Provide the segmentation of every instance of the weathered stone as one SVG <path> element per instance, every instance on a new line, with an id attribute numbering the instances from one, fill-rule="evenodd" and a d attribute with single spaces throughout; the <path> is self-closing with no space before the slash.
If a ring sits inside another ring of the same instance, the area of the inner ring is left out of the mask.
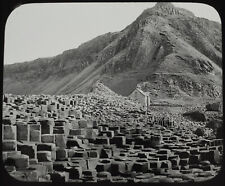
<path id="1" fill-rule="evenodd" d="M 67 149 L 62 149 L 60 148 L 56 150 L 56 160 L 67 160 L 68 156 Z"/>
<path id="2" fill-rule="evenodd" d="M 9 157 L 8 160 L 12 160 L 13 161 L 16 168 L 16 169 L 21 170 L 22 170 L 26 169 L 29 165 L 29 156 L 21 154 L 22 155 L 14 155 Z"/>
<path id="3" fill-rule="evenodd" d="M 17 140 L 28 141 L 29 141 L 30 135 L 30 125 L 24 124 L 17 124 Z"/>
<path id="4" fill-rule="evenodd" d="M 53 162 L 41 162 L 39 163 L 47 168 L 47 172 L 50 173 L 54 172 L 53 171 Z"/>
<path id="5" fill-rule="evenodd" d="M 183 116 L 191 118 L 193 121 L 200 122 L 205 122 L 206 120 L 206 118 L 204 114 L 199 111 L 190 111 L 192 112 L 187 112 L 183 114 Z"/>
<path id="6" fill-rule="evenodd" d="M 209 160 L 210 156 L 209 158 L 209 150 L 204 150 L 200 151 L 200 157 L 201 161 Z"/>
<path id="7" fill-rule="evenodd" d="M 87 169 L 89 170 L 83 170 L 82 173 L 85 178 L 92 178 L 97 177 L 97 171 L 92 169 L 91 170 Z"/>
<path id="8" fill-rule="evenodd" d="M 190 157 L 190 153 L 187 151 L 182 151 L 178 152 L 178 154 L 181 159 L 188 158 Z"/>
<path id="9" fill-rule="evenodd" d="M 161 167 L 159 168 L 164 169 L 168 169 L 166 170 L 171 169 L 172 169 L 172 163 L 168 160 L 163 160 L 165 161 L 161 161 Z"/>
<path id="10" fill-rule="evenodd" d="M 54 126 L 53 129 L 53 134 L 66 134 L 66 131 L 65 126 Z M 68 135 L 68 134 L 67 133 L 67 135 Z"/>
<path id="11" fill-rule="evenodd" d="M 2 130 L 3 130 L 2 132 L 3 136 L 2 134 L 3 138 L 1 139 L 6 140 L 16 140 L 17 138 L 17 130 L 16 126 L 10 125 L 2 125 Z"/>
<path id="12" fill-rule="evenodd" d="M 66 166 L 65 171 L 69 173 L 69 179 L 80 179 L 82 176 L 82 168 L 79 166 L 75 167 L 67 167 Z"/>
<path id="13" fill-rule="evenodd" d="M 53 161 L 52 160 L 52 155 L 50 151 L 38 151 L 37 154 L 37 158 L 39 162 Z"/>
<path id="14" fill-rule="evenodd" d="M 6 154 L 6 158 L 13 156 L 17 156 L 22 154 L 21 153 L 20 151 L 9 151 L 5 152 L 2 152 Z"/>
<path id="15" fill-rule="evenodd" d="M 2 124 L 5 125 L 12 125 L 13 122 L 11 118 L 3 118 L 2 120 Z"/>
<path id="16" fill-rule="evenodd" d="M 71 125 L 72 129 L 79 129 L 79 127 L 78 120 L 75 119 L 70 121 L 71 123 Z"/>
<path id="17" fill-rule="evenodd" d="M 100 158 L 111 158 L 112 156 L 112 150 L 110 149 L 105 148 L 101 149 L 101 150 L 99 154 Z"/>
<path id="18" fill-rule="evenodd" d="M 194 155 L 190 155 L 189 162 L 189 164 L 198 164 L 200 161 L 200 154 L 196 154 Z"/>
<path id="19" fill-rule="evenodd" d="M 111 141 L 111 144 L 116 144 L 117 147 L 121 147 L 126 144 L 126 137 L 124 136 L 114 136 Z"/>
<path id="20" fill-rule="evenodd" d="M 20 153 L 23 154 L 30 156 L 29 157 L 29 158 L 33 159 L 32 158 L 36 159 L 37 158 L 36 156 L 37 150 L 37 146 L 35 144 L 31 144 L 27 143 L 28 144 L 17 144 L 17 149 L 22 152 Z"/>
<path id="21" fill-rule="evenodd" d="M 203 170 L 204 171 L 212 171 L 214 166 L 212 165 L 205 165 L 201 167 Z"/>
<path id="22" fill-rule="evenodd" d="M 57 147 L 66 148 L 66 138 L 64 134 L 55 134 L 55 144 Z"/>
<path id="23" fill-rule="evenodd" d="M 38 159 L 29 159 L 29 165 L 34 165 L 38 164 Z"/>
<path id="24" fill-rule="evenodd" d="M 30 141 L 33 142 L 41 142 L 41 126 L 37 124 L 30 124 Z"/>
<path id="25" fill-rule="evenodd" d="M 75 113 L 75 118 L 77 119 L 81 119 L 82 117 L 82 112 L 78 110 L 76 110 Z"/>
<path id="26" fill-rule="evenodd" d="M 17 141 L 15 140 L 4 140 L 2 143 L 2 150 L 5 151 L 16 151 L 17 149 Z"/>
<path id="27" fill-rule="evenodd" d="M 184 166 L 188 165 L 189 163 L 189 158 L 181 158 L 180 161 L 179 165 Z"/>
<path id="28" fill-rule="evenodd" d="M 102 144 L 109 145 L 109 138 L 105 137 L 97 137 L 95 141 L 95 144 Z"/>
<path id="29" fill-rule="evenodd" d="M 33 164 L 29 165 L 29 169 L 32 169 L 37 171 L 39 178 L 41 176 L 45 176 L 48 172 L 46 166 L 45 166 L 40 163 L 36 164 Z"/>
<path id="30" fill-rule="evenodd" d="M 92 150 L 88 152 L 88 157 L 93 158 L 98 158 L 99 157 L 99 153 L 98 150 Z"/>
<path id="31" fill-rule="evenodd" d="M 210 150 L 209 153 L 209 160 L 211 163 L 218 164 L 220 163 L 220 155 L 218 150 Z"/>
<path id="32" fill-rule="evenodd" d="M 82 167 L 82 169 L 87 169 L 87 161 L 83 158 L 77 157 L 73 157 L 72 159 L 71 157 L 71 162 L 75 165 L 80 165 L 78 166 Z"/>
<path id="33" fill-rule="evenodd" d="M 88 169 L 95 170 L 98 162 L 98 158 L 88 158 L 87 160 L 86 158 L 87 168 Z"/>
<path id="34" fill-rule="evenodd" d="M 151 138 L 151 145 L 152 147 L 156 147 L 156 146 L 161 144 L 162 142 L 162 135 L 152 135 Z"/>
<path id="35" fill-rule="evenodd" d="M 156 160 L 150 160 L 149 163 L 149 167 L 155 169 L 157 169 L 161 167 L 161 162 Z"/>
<path id="36" fill-rule="evenodd" d="M 65 126 L 66 125 L 66 121 L 64 120 L 56 120 L 54 122 L 56 127 L 57 126 Z"/>
<path id="37" fill-rule="evenodd" d="M 74 157 L 83 158 L 87 158 L 88 157 L 87 152 L 82 150 L 83 151 L 77 151 L 79 150 L 75 151 L 73 158 Z"/>
<path id="38" fill-rule="evenodd" d="M 88 122 L 87 121 L 82 119 L 83 120 L 79 120 L 78 122 L 79 128 L 87 128 L 87 124 Z"/>
<path id="39" fill-rule="evenodd" d="M 55 143 L 55 135 L 53 134 L 42 134 L 41 137 L 41 142 L 44 143 Z"/>
<path id="40" fill-rule="evenodd" d="M 54 121 L 48 120 L 40 120 L 39 123 L 40 121 L 41 129 L 41 134 L 52 134 L 53 132 Z"/>
<path id="41" fill-rule="evenodd" d="M 95 129 L 86 129 L 86 131 L 85 138 L 90 139 L 96 139 L 97 135 L 98 135 L 98 131 Z"/>
<path id="42" fill-rule="evenodd" d="M 53 167 L 54 171 L 64 171 L 65 169 L 68 165 L 67 161 L 57 161 L 53 162 Z"/>
<path id="43" fill-rule="evenodd" d="M 98 172 L 97 175 L 97 180 L 100 181 L 111 181 L 112 176 L 111 176 L 110 172 L 104 171 L 100 172 Z"/>
<path id="44" fill-rule="evenodd" d="M 84 129 L 70 129 L 69 134 L 69 135 L 74 136 L 82 135 L 86 135 L 86 130 Z"/>
<path id="45" fill-rule="evenodd" d="M 168 160 L 169 155 L 167 154 L 158 154 L 155 156 L 159 158 L 159 160 Z"/>
<path id="46" fill-rule="evenodd" d="M 143 152 L 139 152 L 138 155 L 139 158 L 147 158 L 148 157 L 147 153 Z"/>
<path id="47" fill-rule="evenodd" d="M 138 172 L 147 172 L 149 168 L 149 164 L 147 160 L 143 159 L 139 159 L 135 161 L 133 165 L 132 170 Z"/>
<path id="48" fill-rule="evenodd" d="M 13 165 L 8 165 L 10 166 L 6 165 L 4 167 L 7 172 L 12 172 L 16 171 L 16 167 Z"/>
<path id="49" fill-rule="evenodd" d="M 55 151 L 55 147 L 56 148 L 54 143 L 39 143 L 41 144 L 37 144 L 37 151 L 52 151 L 50 152 Z"/>
<path id="50" fill-rule="evenodd" d="M 100 160 L 100 163 L 99 161 L 96 167 L 97 172 L 100 172 L 109 171 L 111 167 L 111 161 L 108 159 L 102 159 L 104 160 Z"/>
<path id="51" fill-rule="evenodd" d="M 77 147 L 81 148 L 82 146 L 82 141 L 79 139 L 67 139 L 66 146 L 68 147 L 66 148 Z"/>
<path id="52" fill-rule="evenodd" d="M 56 183 L 61 182 L 67 182 L 69 178 L 69 173 L 65 172 L 52 172 L 54 173 L 50 173 L 51 178 L 52 182 L 58 182 Z"/>
<path id="53" fill-rule="evenodd" d="M 111 165 L 111 172 L 112 176 L 116 176 L 122 173 L 125 173 L 126 171 L 126 167 L 125 162 L 119 159 L 117 159 L 113 161 Z"/>
<path id="54" fill-rule="evenodd" d="M 219 102 L 215 103 L 211 103 L 210 105 L 210 103 L 206 105 L 207 112 L 208 111 L 221 111 L 221 103 Z"/>

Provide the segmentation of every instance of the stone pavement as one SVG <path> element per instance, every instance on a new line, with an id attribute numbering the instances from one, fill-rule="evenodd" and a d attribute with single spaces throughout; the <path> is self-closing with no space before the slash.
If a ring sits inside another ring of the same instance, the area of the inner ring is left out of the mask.
<path id="1" fill-rule="evenodd" d="M 4 95 L 2 135 L 3 159 L 6 170 L 16 179 L 28 181 L 53 182 L 139 182 L 197 182 L 212 178 L 217 174 L 221 166 L 223 151 L 223 139 L 217 139 L 209 135 L 200 137 L 194 133 L 195 129 L 199 127 L 203 127 L 205 123 L 182 121 L 178 123 L 175 118 L 147 113 L 128 100 L 110 97 L 107 101 L 101 97 L 93 95 L 56 96 L 40 95 L 26 96 Z"/>

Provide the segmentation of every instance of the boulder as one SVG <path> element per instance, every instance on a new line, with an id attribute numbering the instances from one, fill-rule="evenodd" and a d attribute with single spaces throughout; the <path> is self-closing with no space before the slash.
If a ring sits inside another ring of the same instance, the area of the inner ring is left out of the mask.
<path id="1" fill-rule="evenodd" d="M 198 136 L 204 136 L 204 132 L 205 133 L 203 128 L 198 128 L 193 132 Z"/>
<path id="2" fill-rule="evenodd" d="M 206 120 L 205 114 L 199 111 L 190 111 L 192 112 L 187 112 L 183 114 L 183 116 L 188 118 L 193 121 L 200 122 L 205 122 Z"/>
<path id="3" fill-rule="evenodd" d="M 206 127 L 209 128 L 213 129 L 215 132 L 218 128 L 222 127 L 223 123 L 223 121 L 222 120 L 214 119 L 212 121 L 211 119 L 208 123 L 207 121 Z"/>

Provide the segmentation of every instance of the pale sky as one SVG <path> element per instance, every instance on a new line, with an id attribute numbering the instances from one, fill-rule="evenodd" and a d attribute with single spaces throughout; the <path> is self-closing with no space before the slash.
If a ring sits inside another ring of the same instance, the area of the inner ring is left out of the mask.
<path id="1" fill-rule="evenodd" d="M 150 3 L 146 2 L 144 3 L 58 3 L 32 4 L 22 5 L 17 8 L 10 14 L 6 23 L 5 32 L 4 64 L 10 64 L 20 62 L 30 61 L 38 58 L 55 56 L 66 50 L 78 47 L 81 44 L 99 35 L 111 32 L 120 31 L 135 20 L 145 9 L 153 7 L 156 3 Z M 173 3 L 174 5 L 191 11 L 198 17 L 203 17 L 221 23 L 220 17 L 216 10 L 208 5 L 199 3 Z"/>

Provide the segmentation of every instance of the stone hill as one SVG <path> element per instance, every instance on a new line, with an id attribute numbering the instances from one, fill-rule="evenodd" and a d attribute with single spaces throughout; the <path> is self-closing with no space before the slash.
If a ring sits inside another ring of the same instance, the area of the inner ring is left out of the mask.
<path id="1" fill-rule="evenodd" d="M 158 3 L 152 8 L 146 9 L 135 21 L 119 32 L 105 34 L 97 37 L 81 45 L 77 48 L 66 51 L 59 55 L 49 58 L 43 58 L 28 62 L 9 65 L 5 65 L 4 70 L 4 92 L 18 94 L 56 94 L 89 93 L 92 89 L 93 85 L 99 80 L 113 91 L 120 95 L 127 96 L 140 84 L 144 91 L 150 91 L 153 98 L 163 98 L 174 99 L 185 98 L 190 99 L 195 98 L 216 98 L 221 97 L 222 89 L 222 47 L 221 24 L 216 22 L 194 16 L 194 14 L 184 9 L 178 8 L 170 3 Z"/>

